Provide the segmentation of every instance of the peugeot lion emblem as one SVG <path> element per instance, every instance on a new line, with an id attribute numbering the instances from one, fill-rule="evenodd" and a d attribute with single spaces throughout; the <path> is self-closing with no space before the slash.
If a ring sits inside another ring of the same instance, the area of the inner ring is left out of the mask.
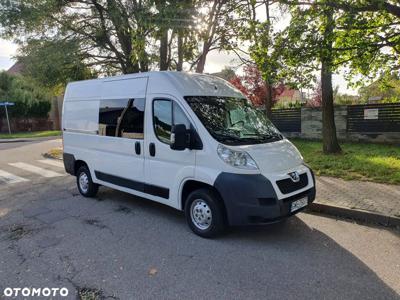
<path id="1" fill-rule="evenodd" d="M 292 172 L 288 174 L 290 177 L 292 181 L 296 183 L 300 181 L 300 177 L 298 172 L 297 171 L 293 171 L 295 172 Z"/>

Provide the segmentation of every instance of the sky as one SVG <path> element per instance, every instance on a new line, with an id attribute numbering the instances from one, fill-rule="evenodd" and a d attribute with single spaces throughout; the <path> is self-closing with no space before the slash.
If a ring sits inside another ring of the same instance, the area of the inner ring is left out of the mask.
<path id="1" fill-rule="evenodd" d="M 237 66 L 238 62 L 236 56 L 233 54 L 225 53 L 227 52 L 212 51 L 207 57 L 205 69 L 205 73 L 215 73 L 220 71 L 226 66 Z M 10 41 L 0 39 L 0 71 L 9 69 L 14 63 L 13 56 L 15 56 L 18 50 L 18 46 Z M 354 96 L 357 92 L 347 87 L 347 84 L 343 76 L 339 74 L 333 76 L 333 86 L 339 86 L 339 93 L 353 94 Z"/>

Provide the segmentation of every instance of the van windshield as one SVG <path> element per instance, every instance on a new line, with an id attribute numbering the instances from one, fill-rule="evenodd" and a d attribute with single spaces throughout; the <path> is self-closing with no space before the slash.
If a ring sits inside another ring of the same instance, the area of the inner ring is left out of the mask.
<path id="1" fill-rule="evenodd" d="M 268 143 L 283 139 L 283 137 L 266 116 L 262 110 L 256 108 L 249 103 L 247 99 L 243 98 L 208 96 L 186 96 L 185 99 L 211 135 L 219 142 L 230 145 L 242 145 Z"/>

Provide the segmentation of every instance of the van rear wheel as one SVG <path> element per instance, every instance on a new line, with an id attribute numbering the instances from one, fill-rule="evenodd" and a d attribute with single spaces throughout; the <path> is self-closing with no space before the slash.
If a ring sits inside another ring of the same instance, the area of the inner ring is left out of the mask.
<path id="1" fill-rule="evenodd" d="M 224 218 L 223 209 L 220 198 L 216 193 L 208 189 L 199 189 L 192 192 L 188 197 L 185 203 L 185 214 L 188 225 L 194 233 L 202 237 L 209 238 L 214 237 L 222 233 L 226 227 Z"/>
<path id="2" fill-rule="evenodd" d="M 91 176 L 90 172 L 87 166 L 82 166 L 78 169 L 77 176 L 77 186 L 79 191 L 82 196 L 87 197 L 95 197 L 98 191 L 98 185 L 93 182 Z"/>

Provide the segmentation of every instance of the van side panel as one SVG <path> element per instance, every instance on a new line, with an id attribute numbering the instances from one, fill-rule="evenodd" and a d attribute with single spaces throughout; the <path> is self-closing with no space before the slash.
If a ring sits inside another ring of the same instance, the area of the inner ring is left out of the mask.
<path id="1" fill-rule="evenodd" d="M 84 100 L 86 101 L 66 101 L 64 105 L 63 120 L 63 130 L 67 131 L 72 131 L 76 132 L 97 134 L 98 128 L 98 117 L 99 101 L 94 100 L 90 101 Z"/>
<path id="2" fill-rule="evenodd" d="M 138 77 L 140 78 L 118 79 L 103 79 L 86 81 L 69 84 L 66 91 L 63 112 L 63 125 L 64 153 L 68 155 L 73 156 L 75 161 L 80 160 L 84 161 L 88 166 L 94 182 L 102 184 L 126 191 L 126 189 L 98 179 L 96 173 L 107 174 L 108 177 L 118 177 L 126 181 L 139 182 L 144 181 L 144 174 L 143 139 L 108 136 L 99 135 L 99 113 L 100 101 L 105 100 L 121 101 L 121 106 L 124 107 L 129 99 L 137 99 L 146 97 L 147 77 Z M 136 153 L 135 148 L 139 144 L 141 149 L 140 153 Z M 130 193 L 144 195 L 136 190 L 130 190 Z"/>
<path id="3" fill-rule="evenodd" d="M 141 98 L 145 98 L 146 94 L 147 85 L 148 79 L 147 77 L 141 77 L 139 78 L 135 78 L 120 80 L 122 79 L 116 80 L 108 80 L 103 83 L 102 90 L 102 94 L 101 99 L 118 99 Z"/>

